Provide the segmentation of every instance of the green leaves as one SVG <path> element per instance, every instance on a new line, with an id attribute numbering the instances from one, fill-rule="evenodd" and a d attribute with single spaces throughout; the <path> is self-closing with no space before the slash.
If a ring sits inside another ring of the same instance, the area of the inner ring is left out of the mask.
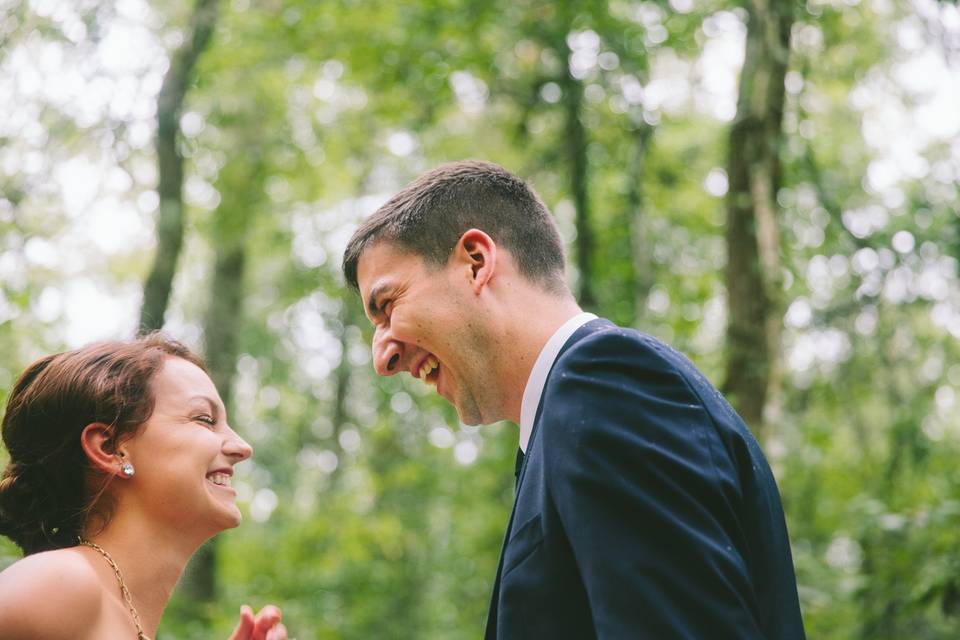
<path id="1" fill-rule="evenodd" d="M 186 238 L 172 293 L 167 329 L 194 345 L 202 344 L 205 313 L 241 289 L 231 422 L 256 448 L 254 459 L 239 468 L 235 482 L 247 520 L 239 529 L 222 534 L 215 571 L 222 590 L 200 624 L 185 602 L 175 598 L 161 628 L 162 639 L 226 637 L 240 602 L 281 604 L 292 636 L 300 638 L 474 638 L 480 635 L 511 498 L 516 429 L 511 425 L 464 429 L 454 412 L 417 380 L 377 379 L 369 361 L 370 332 L 355 293 L 344 290 L 339 256 L 354 226 L 412 177 L 442 161 L 473 157 L 496 161 L 528 179 L 553 211 L 575 265 L 578 229 L 576 200 L 588 203 L 594 251 L 588 270 L 596 305 L 592 310 L 667 340 L 688 354 L 718 384 L 727 358 L 723 333 L 730 313 L 722 272 L 726 264 L 724 206 L 730 183 L 725 166 L 747 13 L 728 2 L 223 1 L 216 31 L 199 63 L 179 123 L 184 157 Z M 812 2 L 796 7 L 781 151 L 783 188 L 776 195 L 782 269 L 784 396 L 764 445 L 781 484 L 810 638 L 953 638 L 957 631 L 959 313 L 956 136 L 946 135 L 950 110 L 936 110 L 949 77 L 929 33 L 946 33 L 956 5 Z M 84 3 L 75 20 L 18 2 L 12 19 L 0 19 L 1 70 L 10 92 L 0 91 L 0 398 L 31 359 L 89 334 L 90 328 L 131 333 L 144 275 L 152 257 L 157 162 L 149 143 L 162 60 L 120 72 L 97 49 L 114 26 L 135 22 L 145 51 L 171 51 L 190 3 L 153 3 L 151 11 Z M 242 286 L 213 289 L 215 254 L 241 246 L 245 257 Z M 567 145 L 571 90 L 584 135 L 577 155 L 585 178 L 579 188 Z M 53 90 L 79 84 L 78 98 L 66 102 Z M 114 305 L 86 318 L 87 333 L 78 331 L 80 311 Z M 0 565 L 14 560 L 13 548 L 0 540 Z M 62 69 L 43 64 L 60 47 Z"/>

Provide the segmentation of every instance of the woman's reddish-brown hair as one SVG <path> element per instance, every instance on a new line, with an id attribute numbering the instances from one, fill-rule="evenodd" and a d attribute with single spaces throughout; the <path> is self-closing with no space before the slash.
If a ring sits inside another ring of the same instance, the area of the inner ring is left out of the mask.
<path id="1" fill-rule="evenodd" d="M 11 391 L 2 423 L 2 439 L 11 459 L 0 479 L 0 533 L 14 541 L 27 554 L 75 545 L 95 507 L 112 476 L 97 472 L 89 462 L 81 447 L 81 434 L 87 425 L 97 423 L 108 425 L 111 431 L 110 446 L 114 448 L 133 435 L 151 416 L 155 404 L 150 384 L 167 357 L 179 357 L 204 368 L 203 362 L 184 345 L 161 334 L 154 333 L 135 340 L 97 343 L 75 350 L 43 357 L 32 364 L 23 372 Z M 110 514 L 97 513 L 107 521 Z"/>

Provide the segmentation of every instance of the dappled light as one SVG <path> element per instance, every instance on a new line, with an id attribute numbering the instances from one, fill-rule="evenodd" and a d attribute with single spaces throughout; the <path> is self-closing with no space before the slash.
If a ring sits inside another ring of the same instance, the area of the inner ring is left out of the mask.
<path id="1" fill-rule="evenodd" d="M 241 599 L 277 601 L 295 638 L 475 638 L 481 635 L 513 493 L 517 429 L 512 423 L 466 426 L 430 384 L 407 375 L 376 377 L 364 302 L 345 282 L 340 263 L 349 239 L 362 221 L 417 175 L 443 162 L 468 158 L 495 161 L 527 180 L 551 210 L 567 252 L 567 283 L 587 310 L 650 334 L 683 351 L 747 419 L 771 462 L 783 497 L 807 634 L 812 638 L 954 638 L 960 634 L 960 473 L 960 50 L 960 8 L 952 0 L 808 0 L 796 6 L 774 54 L 755 38 L 749 7 L 698 0 L 578 2 L 392 3 L 220 0 L 210 16 L 195 15 L 195 2 L 9 0 L 0 15 L 0 401 L 32 359 L 99 340 L 131 337 L 151 323 L 205 354 L 234 428 L 255 448 L 253 460 L 239 465 L 233 486 L 247 523 L 219 538 L 203 561 L 214 582 L 203 593 L 179 589 L 159 630 L 162 640 L 227 637 Z M 0 568 L 20 557 L 3 538 Z"/>

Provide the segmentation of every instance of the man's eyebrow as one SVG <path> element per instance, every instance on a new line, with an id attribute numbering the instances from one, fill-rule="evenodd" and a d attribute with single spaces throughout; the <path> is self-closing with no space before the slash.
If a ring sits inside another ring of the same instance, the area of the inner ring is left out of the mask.
<path id="1" fill-rule="evenodd" d="M 384 294 L 384 293 L 390 286 L 389 284 L 383 283 L 377 285 L 371 290 L 367 304 L 368 310 L 371 316 L 381 315 L 381 311 L 377 303 L 378 298 Z"/>

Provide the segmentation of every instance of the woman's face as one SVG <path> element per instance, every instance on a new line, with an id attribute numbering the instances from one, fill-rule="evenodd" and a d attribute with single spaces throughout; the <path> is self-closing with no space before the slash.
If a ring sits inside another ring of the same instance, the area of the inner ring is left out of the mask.
<path id="1" fill-rule="evenodd" d="M 212 381 L 202 369 L 184 359 L 169 356 L 151 383 L 155 402 L 153 414 L 136 436 L 126 443 L 127 460 L 135 466 L 135 475 L 129 479 L 129 496 L 138 503 L 144 513 L 159 516 L 163 522 L 173 524 L 178 530 L 208 536 L 239 524 L 241 517 L 231 483 L 234 464 L 251 457 L 252 448 L 229 427 L 223 403 Z"/>

